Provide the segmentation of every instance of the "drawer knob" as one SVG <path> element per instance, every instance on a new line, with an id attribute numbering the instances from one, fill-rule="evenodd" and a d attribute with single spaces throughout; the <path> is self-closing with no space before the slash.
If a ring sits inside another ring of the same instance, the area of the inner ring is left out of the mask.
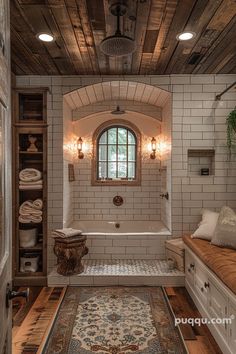
<path id="1" fill-rule="evenodd" d="M 205 288 L 209 288 L 210 286 L 209 282 L 204 282 L 204 286 Z"/>

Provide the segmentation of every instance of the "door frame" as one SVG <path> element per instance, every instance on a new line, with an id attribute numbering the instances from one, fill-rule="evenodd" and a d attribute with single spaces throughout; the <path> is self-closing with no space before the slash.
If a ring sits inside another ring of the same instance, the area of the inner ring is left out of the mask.
<path id="1" fill-rule="evenodd" d="M 0 333 L 0 354 L 11 354 L 11 340 L 12 318 L 11 306 L 7 309 L 6 302 L 6 294 L 8 286 L 11 288 L 12 268 L 12 184 L 12 179 L 11 175 L 12 173 L 11 158 L 12 154 L 11 137 L 11 86 L 10 81 L 11 77 L 10 58 L 10 0 L 0 0 L 0 30 L 4 45 L 2 50 L 0 47 L 0 112 L 2 123 L 1 141 L 0 142 L 2 147 L 1 149 L 2 169 L 0 170 L 2 183 L 0 187 L 3 198 L 3 203 L 2 213 L 0 210 L 0 218 L 2 218 L 2 237 L 0 241 L 0 319 L 1 328 Z"/>

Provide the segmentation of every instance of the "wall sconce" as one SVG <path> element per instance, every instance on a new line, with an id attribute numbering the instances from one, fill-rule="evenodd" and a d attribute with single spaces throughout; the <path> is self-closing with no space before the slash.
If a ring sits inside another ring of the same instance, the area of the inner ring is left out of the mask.
<path id="1" fill-rule="evenodd" d="M 78 158 L 81 159 L 85 158 L 84 157 L 84 154 L 82 150 L 83 146 L 83 141 L 81 137 L 79 137 L 77 141 L 77 142 Z"/>
<path id="2" fill-rule="evenodd" d="M 151 145 L 152 153 L 150 154 L 150 158 L 153 159 L 157 158 L 156 157 L 156 139 L 153 137 L 152 136 Z"/>

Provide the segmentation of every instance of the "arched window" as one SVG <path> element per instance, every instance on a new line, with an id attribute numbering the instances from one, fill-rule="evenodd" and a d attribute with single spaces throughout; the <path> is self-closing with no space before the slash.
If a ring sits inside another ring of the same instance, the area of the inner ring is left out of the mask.
<path id="1" fill-rule="evenodd" d="M 139 180 L 139 174 L 140 170 L 139 166 L 140 162 L 140 156 L 139 152 L 140 148 L 140 135 L 136 128 L 134 131 L 134 126 L 130 124 L 109 124 L 102 125 L 98 130 L 94 143 L 95 150 L 94 155 L 95 169 L 96 177 L 94 181 L 97 184 L 104 183 L 113 185 L 114 184 L 136 184 Z"/>

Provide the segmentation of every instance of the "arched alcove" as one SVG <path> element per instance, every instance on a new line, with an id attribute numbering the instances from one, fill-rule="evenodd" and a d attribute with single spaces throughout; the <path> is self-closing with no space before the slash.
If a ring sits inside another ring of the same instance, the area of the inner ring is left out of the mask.
<path id="1" fill-rule="evenodd" d="M 147 84 L 133 81 L 125 80 L 118 81 L 109 81 L 98 83 L 80 88 L 77 89 L 64 95 L 65 99 L 70 106 L 73 111 L 81 107 L 90 105 L 96 103 L 106 101 L 122 100 L 135 101 L 141 103 L 152 105 L 160 107 L 164 107 L 166 103 L 170 97 L 170 92 L 154 86 Z"/>
<path id="2" fill-rule="evenodd" d="M 70 161 L 64 157 L 65 169 L 68 163 L 73 163 L 75 167 L 76 179 L 73 189 L 64 179 L 64 197 L 67 201 L 67 205 L 74 205 L 74 211 L 72 210 L 75 220 L 89 219 L 96 220 L 113 217 L 116 211 L 110 203 L 110 193 L 121 193 L 132 196 L 126 199 L 123 209 L 125 212 L 124 217 L 134 221 L 138 214 L 139 220 L 159 220 L 171 230 L 171 199 L 167 201 L 160 198 L 160 193 L 168 191 L 171 197 L 171 154 L 166 155 L 165 160 L 161 161 L 158 156 L 156 160 L 150 160 L 150 153 L 147 147 L 153 136 L 157 137 L 164 133 L 171 142 L 171 93 L 163 89 L 148 84 L 127 80 L 113 80 L 98 83 L 76 89 L 64 95 L 64 143 L 70 145 L 71 135 L 75 138 L 82 137 L 86 150 L 84 159 Z M 126 113 L 118 117 L 137 125 L 141 132 L 142 138 L 142 147 L 141 151 L 142 157 L 142 183 L 138 188 L 135 197 L 132 187 L 122 187 L 120 192 L 118 183 L 108 194 L 105 186 L 92 186 L 91 181 L 92 162 L 93 133 L 97 126 L 108 120 L 118 118 L 110 113 L 115 109 L 118 104 Z M 140 216 L 136 211 L 138 203 L 135 198 L 139 195 L 146 196 L 146 209 L 140 207 Z M 124 188 L 131 188 L 131 190 L 124 190 Z M 104 200 L 97 200 L 104 196 Z M 161 171 L 164 166 L 163 175 Z M 77 216 L 77 212 L 82 214 Z M 69 135 L 72 130 L 73 134 Z"/>

